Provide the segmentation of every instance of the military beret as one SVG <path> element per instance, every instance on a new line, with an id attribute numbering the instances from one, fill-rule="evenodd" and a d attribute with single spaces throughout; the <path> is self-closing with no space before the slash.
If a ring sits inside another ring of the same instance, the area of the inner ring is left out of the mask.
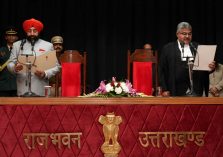
<path id="1" fill-rule="evenodd" d="M 53 38 L 52 36 L 51 43 L 54 44 L 58 43 L 63 44 L 63 38 L 60 36 L 54 36 Z"/>
<path id="2" fill-rule="evenodd" d="M 32 19 L 26 20 L 23 22 L 23 28 L 26 33 L 31 27 L 33 27 L 39 32 L 41 32 L 43 28 L 43 25 L 41 21 L 40 23 L 40 21 L 33 18 Z"/>

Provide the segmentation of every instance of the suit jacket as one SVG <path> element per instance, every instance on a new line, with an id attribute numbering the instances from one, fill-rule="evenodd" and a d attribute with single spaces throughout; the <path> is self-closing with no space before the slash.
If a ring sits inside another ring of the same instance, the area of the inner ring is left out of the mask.
<path id="1" fill-rule="evenodd" d="M 160 60 L 159 61 L 159 79 L 160 87 L 161 85 L 163 91 L 170 91 L 170 95 L 173 96 L 183 96 L 185 95 L 188 88 L 189 87 L 185 85 L 189 83 L 189 73 L 187 68 L 187 64 L 182 62 L 181 59 L 181 52 L 178 46 L 178 42 L 176 41 L 174 42 L 168 43 L 168 44 L 164 46 L 161 52 Z M 200 96 L 203 94 L 203 89 L 208 90 L 208 72 L 200 71 L 193 71 L 193 80 L 194 90 L 197 95 Z M 192 54 L 196 55 L 196 51 L 195 49 L 197 46 L 196 42 L 195 44 L 194 42 L 195 48 L 190 47 Z"/>
<path id="2" fill-rule="evenodd" d="M 49 42 L 45 41 L 41 39 L 38 39 L 35 44 L 34 46 L 34 50 L 32 53 L 32 48 L 31 43 L 27 40 L 22 40 L 15 42 L 13 46 L 12 52 L 10 58 L 11 62 L 9 63 L 7 67 L 10 71 L 11 72 L 16 74 L 17 82 L 17 93 L 19 97 L 28 91 L 27 77 L 26 73 L 17 72 L 17 74 L 14 70 L 14 65 L 19 61 L 17 60 L 19 55 L 24 54 L 36 55 L 37 56 L 47 52 L 53 50 L 53 45 Z M 56 74 L 60 70 L 60 66 L 58 62 L 54 67 L 45 71 L 46 77 L 44 78 L 40 78 L 34 74 L 31 74 L 31 91 L 40 96 L 44 96 L 45 92 L 44 91 L 44 86 L 50 85 L 49 84 L 49 78 L 50 78 Z M 24 41 L 26 42 L 24 43 L 23 41 Z"/>

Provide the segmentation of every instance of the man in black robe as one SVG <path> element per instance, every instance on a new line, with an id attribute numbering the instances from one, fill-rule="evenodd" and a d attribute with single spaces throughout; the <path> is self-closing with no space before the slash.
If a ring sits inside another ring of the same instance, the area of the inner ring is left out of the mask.
<path id="1" fill-rule="evenodd" d="M 208 80 L 209 71 L 193 71 L 189 72 L 189 66 L 193 66 L 193 62 L 197 51 L 197 43 L 192 42 L 192 28 L 190 24 L 186 22 L 182 22 L 178 24 L 176 33 L 177 41 L 172 42 L 165 45 L 162 50 L 159 62 L 159 82 L 163 92 L 162 95 L 165 96 L 202 96 L 204 91 L 207 92 L 209 85 Z M 208 65 L 212 71 L 215 67 L 214 61 Z M 191 73 L 191 78 L 189 77 Z"/>

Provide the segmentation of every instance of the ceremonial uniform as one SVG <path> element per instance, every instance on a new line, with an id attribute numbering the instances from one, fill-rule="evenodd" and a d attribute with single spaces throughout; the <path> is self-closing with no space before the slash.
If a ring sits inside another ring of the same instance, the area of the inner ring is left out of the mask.
<path id="1" fill-rule="evenodd" d="M 50 84 L 51 88 L 50 96 L 61 96 L 61 73 L 58 73 L 54 76 L 56 77 L 52 77 L 50 80 Z M 56 54 L 58 59 L 58 61 L 60 56 L 63 52 L 62 53 L 63 49 L 63 38 L 60 36 L 53 36 L 51 39 L 51 43 L 53 44 L 54 48 L 55 51 L 56 49 Z M 58 80 L 59 87 L 56 87 L 56 80 Z M 56 91 L 57 89 L 55 88 L 58 88 L 58 94 Z"/>
<path id="2" fill-rule="evenodd" d="M 17 93 L 16 88 L 17 90 L 16 81 L 16 76 L 8 71 L 7 66 L 8 61 L 11 53 L 11 47 L 8 45 L 5 46 L 0 48 L 0 96 L 17 96 Z M 13 41 L 16 40 L 17 40 L 17 32 L 15 28 L 10 26 L 5 31 L 5 37 L 8 36 L 16 36 L 14 37 L 13 37 Z"/>
<path id="3" fill-rule="evenodd" d="M 16 96 L 16 88 L 17 90 L 16 83 L 16 76 L 8 71 L 7 67 L 3 67 L 5 68 L 1 67 L 4 66 L 8 60 L 10 56 L 10 52 L 11 53 L 7 47 L 2 47 L 0 50 L 0 62 L 1 68 L 0 73 L 0 96 Z"/>

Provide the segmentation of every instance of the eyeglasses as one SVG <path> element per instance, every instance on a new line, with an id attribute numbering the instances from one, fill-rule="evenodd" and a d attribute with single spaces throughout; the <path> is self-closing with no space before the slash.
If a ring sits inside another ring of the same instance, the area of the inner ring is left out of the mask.
<path id="1" fill-rule="evenodd" d="M 181 32 L 180 34 L 184 36 L 192 36 L 192 32 L 187 33 L 185 32 Z"/>

